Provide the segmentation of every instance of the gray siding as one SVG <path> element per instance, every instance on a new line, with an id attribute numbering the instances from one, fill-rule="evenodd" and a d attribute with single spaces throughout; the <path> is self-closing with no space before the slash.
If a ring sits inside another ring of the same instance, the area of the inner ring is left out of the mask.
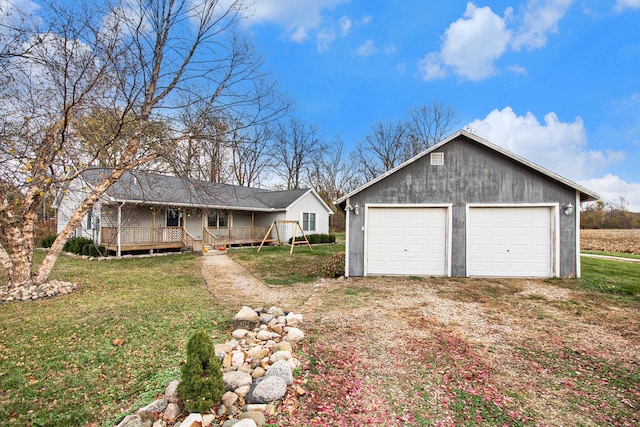
<path id="1" fill-rule="evenodd" d="M 563 207 L 570 203 L 576 204 L 576 190 L 554 180 L 512 159 L 481 145 L 460 136 L 436 150 L 444 153 L 444 165 L 431 166 L 429 154 L 417 160 L 351 197 L 350 204 L 363 207 L 368 204 L 452 204 L 452 276 L 466 276 L 466 208 L 468 204 L 515 204 L 558 203 L 560 207 L 560 257 L 559 276 L 572 276 L 576 275 L 576 223 L 579 213 L 579 206 L 570 217 L 563 214 Z M 360 276 L 364 274 L 364 234 L 365 210 L 361 209 L 360 215 L 349 214 L 349 276 Z"/>

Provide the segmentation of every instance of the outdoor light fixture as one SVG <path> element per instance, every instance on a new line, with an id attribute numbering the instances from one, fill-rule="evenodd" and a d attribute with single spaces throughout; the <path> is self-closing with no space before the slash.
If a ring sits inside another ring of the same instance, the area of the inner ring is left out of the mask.
<path id="1" fill-rule="evenodd" d="M 572 215 L 574 210 L 574 207 L 572 203 L 570 202 L 566 207 L 564 211 L 564 214 L 568 216 Z"/>
<path id="2" fill-rule="evenodd" d="M 355 215 L 359 215 L 359 206 L 356 202 L 355 208 L 354 206 L 354 211 Z"/>

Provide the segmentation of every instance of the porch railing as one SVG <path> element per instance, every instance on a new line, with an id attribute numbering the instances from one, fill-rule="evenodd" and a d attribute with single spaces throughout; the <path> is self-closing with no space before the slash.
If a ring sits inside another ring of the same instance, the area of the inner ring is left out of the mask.
<path id="1" fill-rule="evenodd" d="M 189 238 L 181 227 L 156 227 L 156 228 L 144 226 L 127 226 L 121 228 L 120 239 L 121 246 L 143 246 L 169 244 L 182 242 L 189 247 L 193 240 Z M 235 227 L 220 229 L 204 229 L 203 238 L 205 244 L 213 246 L 217 246 L 228 243 L 240 243 L 261 241 L 267 231 L 268 227 L 260 226 L 253 227 L 249 226 L 239 226 Z M 118 244 L 117 237 L 118 227 L 101 227 L 101 244 L 107 246 L 115 246 Z"/>
<path id="2" fill-rule="evenodd" d="M 168 243 L 175 243 L 182 242 L 183 238 L 183 231 L 181 227 L 157 227 L 133 226 L 122 227 L 120 235 L 120 244 L 123 246 L 148 245 Z M 102 227 L 101 232 L 101 244 L 114 246 L 118 244 L 117 235 L 118 231 L 118 227 Z"/>

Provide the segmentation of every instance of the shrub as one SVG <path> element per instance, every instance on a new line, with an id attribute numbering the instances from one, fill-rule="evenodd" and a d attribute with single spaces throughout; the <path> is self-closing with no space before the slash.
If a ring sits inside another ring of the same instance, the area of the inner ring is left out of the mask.
<path id="1" fill-rule="evenodd" d="M 56 234 L 50 234 L 41 239 L 41 247 L 44 248 L 50 248 L 55 240 L 57 236 Z"/>
<path id="2" fill-rule="evenodd" d="M 104 252 L 104 247 L 101 246 L 97 249 L 93 240 L 87 238 L 81 237 L 76 237 L 68 240 L 65 244 L 63 248 L 64 251 L 69 252 L 80 255 L 95 256 L 101 256 Z"/>
<path id="3" fill-rule="evenodd" d="M 186 354 L 187 358 L 186 362 L 181 368 L 181 381 L 178 386 L 177 393 L 182 399 L 188 411 L 204 413 L 218 403 L 225 390 L 220 362 L 215 353 L 213 341 L 205 331 L 201 330 L 193 334 L 187 343 Z"/>
<path id="4" fill-rule="evenodd" d="M 337 237 L 333 234 L 310 234 L 306 236 L 310 244 L 334 243 L 335 243 Z M 304 241 L 304 238 L 301 236 L 297 236 L 295 241 Z M 292 241 L 292 238 L 289 239 L 289 245 Z"/>

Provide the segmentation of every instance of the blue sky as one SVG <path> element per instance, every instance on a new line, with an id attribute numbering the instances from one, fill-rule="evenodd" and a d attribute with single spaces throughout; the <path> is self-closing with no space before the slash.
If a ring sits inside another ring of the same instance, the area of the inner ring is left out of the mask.
<path id="1" fill-rule="evenodd" d="M 432 0 L 257 0 L 242 26 L 265 59 L 265 68 L 279 81 L 281 90 L 296 101 L 295 117 L 316 126 L 328 141 L 339 135 L 350 148 L 356 145 L 376 122 L 405 119 L 409 108 L 438 101 L 450 105 L 461 117 L 458 125 L 601 194 L 605 200 L 616 202 L 623 196 L 631 210 L 640 212 L 640 0 L 584 0 L 462 1 Z"/>

